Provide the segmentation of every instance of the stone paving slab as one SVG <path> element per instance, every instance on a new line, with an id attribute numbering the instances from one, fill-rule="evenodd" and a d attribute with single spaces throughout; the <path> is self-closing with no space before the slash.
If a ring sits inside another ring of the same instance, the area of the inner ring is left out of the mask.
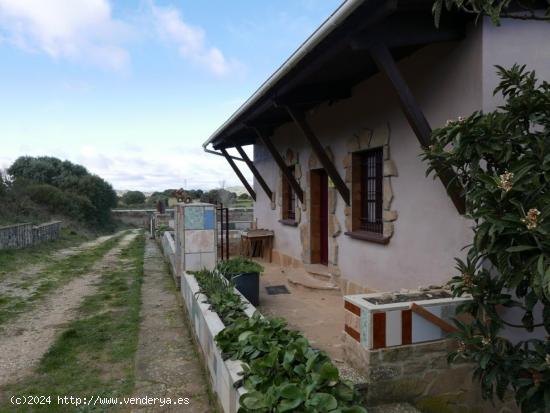
<path id="1" fill-rule="evenodd" d="M 176 294 L 171 276 L 168 271 L 159 248 L 155 242 L 148 239 L 145 246 L 144 281 L 142 288 L 142 299 L 141 320 L 138 348 L 136 355 L 136 383 L 134 393 L 135 397 L 151 397 L 190 398 L 190 404 L 179 406 L 160 406 L 136 407 L 131 411 L 136 413 L 153 412 L 175 412 L 208 413 L 215 411 L 210 404 L 205 373 L 198 357 L 191 334 L 187 327 Z"/>

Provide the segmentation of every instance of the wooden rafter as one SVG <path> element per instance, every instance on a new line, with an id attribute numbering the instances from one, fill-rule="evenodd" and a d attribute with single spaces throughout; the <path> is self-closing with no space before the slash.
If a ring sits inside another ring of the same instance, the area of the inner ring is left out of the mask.
<path id="1" fill-rule="evenodd" d="M 255 192 L 246 179 L 240 170 L 237 166 L 232 158 L 224 148 L 220 149 L 220 150 L 232 168 L 235 173 L 239 178 L 242 183 L 245 187 L 253 200 L 256 201 L 256 194 Z"/>
<path id="2" fill-rule="evenodd" d="M 347 186 L 337 170 L 334 164 L 328 156 L 325 150 L 315 135 L 313 131 L 307 122 L 303 113 L 299 110 L 290 106 L 286 106 L 287 111 L 311 146 L 316 156 L 345 202 L 349 207 L 350 203 L 350 192 Z"/>
<path id="3" fill-rule="evenodd" d="M 304 196 L 303 191 L 299 184 L 292 173 L 291 173 L 282 157 L 277 150 L 265 131 L 263 131 L 256 127 L 253 128 L 257 135 L 264 144 L 272 156 L 274 160 L 285 177 L 301 203 L 305 202 L 304 201 Z"/>
<path id="4" fill-rule="evenodd" d="M 272 200 L 272 192 L 260 173 L 259 172 L 254 164 L 250 159 L 246 153 L 242 148 L 243 147 L 236 145 L 236 149 L 249 168 L 260 185 L 269 199 Z"/>
<path id="5" fill-rule="evenodd" d="M 431 144 L 431 138 L 432 130 L 421 109 L 400 72 L 394 59 L 386 45 L 380 41 L 373 41 L 368 48 L 371 56 L 381 72 L 385 74 L 390 81 L 399 98 L 400 105 L 409 123 L 421 145 L 424 149 Z M 437 174 L 444 185 L 453 203 L 460 214 L 465 214 L 465 202 L 453 171 L 441 168 L 436 168 Z"/>

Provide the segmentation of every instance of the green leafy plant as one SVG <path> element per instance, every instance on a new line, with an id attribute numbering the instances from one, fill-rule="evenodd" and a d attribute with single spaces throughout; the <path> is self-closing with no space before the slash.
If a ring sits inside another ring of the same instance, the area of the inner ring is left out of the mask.
<path id="1" fill-rule="evenodd" d="M 487 16 L 491 19 L 493 23 L 499 25 L 502 18 L 525 20 L 531 20 L 550 21 L 550 3 L 546 2 L 547 4 L 546 9 L 542 12 L 541 2 L 534 0 L 515 1 L 513 0 L 435 0 L 433 7 L 433 12 L 435 17 L 436 25 L 438 25 L 440 20 L 441 14 L 444 6 L 448 10 L 457 9 L 465 13 L 476 15 L 478 18 L 482 16 Z"/>
<path id="2" fill-rule="evenodd" d="M 220 261 L 217 266 L 218 271 L 219 271 L 223 274 L 255 273 L 262 273 L 264 270 L 263 266 L 262 266 L 256 262 L 244 257 L 235 257 L 224 261 Z"/>
<path id="3" fill-rule="evenodd" d="M 543 328 L 550 334 L 550 83 L 538 82 L 534 72 L 525 70 L 525 66 L 514 65 L 511 69 L 497 68 L 501 81 L 494 93 L 503 95 L 504 103 L 498 110 L 488 113 L 475 112 L 471 116 L 448 122 L 447 126 L 433 132 L 433 144 L 424 152 L 424 159 L 430 163 L 428 173 L 435 172 L 435 168 L 442 165 L 455 171 L 465 196 L 467 215 L 473 222 L 474 239 L 465 260 L 457 259 L 458 274 L 450 282 L 455 297 L 471 293 L 473 300 L 459 308 L 458 312 L 469 314 L 472 321 L 466 323 L 457 321 L 459 345 L 458 350 L 450 355 L 450 362 L 462 358 L 476 363 L 474 376 L 480 381 L 484 397 L 492 399 L 495 395 L 502 399 L 508 389 L 513 389 L 517 403 L 524 412 L 544 412 L 550 404 L 550 336 L 543 340 L 532 334 L 537 327 Z M 503 329 L 521 330 L 522 341 L 512 342 L 503 335 Z M 512 309 L 521 316 L 521 323 L 511 322 L 509 317 L 503 316 L 503 309 Z"/>
<path id="4" fill-rule="evenodd" d="M 210 309 L 218 314 L 227 327 L 214 338 L 225 357 L 244 362 L 243 385 L 248 392 L 240 398 L 240 412 L 299 412 L 366 413 L 365 409 L 357 405 L 358 397 L 351 383 L 341 380 L 337 369 L 326 354 L 312 348 L 307 340 L 299 332 L 288 329 L 284 320 L 264 318 L 257 313 L 250 319 L 244 312 L 244 305 L 239 295 L 235 293 L 233 286 L 219 271 L 202 270 L 193 273 L 200 287 L 199 292 L 206 296 L 210 305 Z"/>
<path id="5" fill-rule="evenodd" d="M 338 370 L 332 363 L 326 354 L 312 348 L 306 338 L 299 333 L 288 329 L 283 319 L 266 319 L 255 313 L 253 317 L 239 320 L 220 332 L 215 340 L 225 356 L 244 362 L 244 387 L 248 392 L 240 398 L 241 412 L 322 412 L 345 413 L 362 413 L 366 410 L 358 405 L 358 397 L 351 383 L 340 379 Z"/>
<path id="6" fill-rule="evenodd" d="M 199 285 L 199 292 L 203 294 L 207 297 L 212 311 L 216 312 L 224 324 L 228 325 L 240 319 L 248 317 L 244 314 L 245 304 L 239 295 L 235 293 L 233 284 L 222 276 L 219 272 L 215 271 L 202 270 L 193 273 Z"/>

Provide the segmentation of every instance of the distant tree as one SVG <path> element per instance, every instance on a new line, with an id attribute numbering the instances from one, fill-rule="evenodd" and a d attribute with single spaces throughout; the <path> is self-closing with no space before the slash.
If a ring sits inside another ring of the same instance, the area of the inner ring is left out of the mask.
<path id="1" fill-rule="evenodd" d="M 249 194 L 245 193 L 241 193 L 238 197 L 239 200 L 251 200 L 251 198 Z"/>
<path id="2" fill-rule="evenodd" d="M 1 196 L 6 193 L 7 190 L 5 181 L 4 180 L 4 175 L 2 171 L 0 171 L 0 196 Z"/>
<path id="3" fill-rule="evenodd" d="M 92 225 L 105 227 L 111 223 L 111 209 L 117 205 L 117 196 L 111 185 L 100 177 L 89 173 L 85 167 L 52 157 L 33 157 L 25 156 L 19 158 L 6 170 L 20 188 L 31 188 L 34 195 L 34 200 L 45 206 L 50 205 L 49 200 L 66 213 L 70 208 L 61 208 L 61 197 L 76 207 L 81 206 L 83 210 L 81 214 L 67 213 L 71 216 L 77 216 Z M 47 195 L 47 189 L 53 187 L 59 189 L 49 199 Z M 80 200 L 84 197 L 88 202 Z M 91 209 L 88 204 L 92 205 Z"/>
<path id="4" fill-rule="evenodd" d="M 203 202 L 211 203 L 215 204 L 222 203 L 225 205 L 229 205 L 234 203 L 237 198 L 237 194 L 233 192 L 228 191 L 224 189 L 213 189 L 203 194 L 200 199 L 202 203 Z"/>
<path id="5" fill-rule="evenodd" d="M 201 199 L 204 193 L 204 191 L 200 189 L 196 189 L 198 190 L 187 190 L 188 196 L 192 199 Z"/>
<path id="6" fill-rule="evenodd" d="M 145 195 L 142 192 L 138 191 L 127 191 L 122 197 L 122 201 L 127 205 L 135 205 L 144 204 L 146 199 Z"/>

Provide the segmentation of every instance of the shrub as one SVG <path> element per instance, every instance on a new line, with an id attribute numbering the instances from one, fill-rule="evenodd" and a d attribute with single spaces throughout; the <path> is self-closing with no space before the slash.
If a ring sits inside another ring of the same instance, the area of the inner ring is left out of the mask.
<path id="1" fill-rule="evenodd" d="M 473 302 L 460 306 L 457 312 L 470 314 L 472 321 L 468 323 L 458 323 L 460 344 L 458 350 L 450 356 L 451 362 L 461 357 L 477 364 L 473 375 L 480 381 L 484 397 L 492 399 L 495 393 L 501 400 L 510 387 L 514 390 L 517 403 L 524 412 L 543 412 L 550 404 L 550 339 L 542 340 L 532 333 L 536 327 L 543 327 L 550 336 L 550 83 L 538 82 L 534 72 L 526 71 L 524 66 L 515 65 L 509 70 L 499 67 L 498 72 L 502 80 L 494 92 L 503 94 L 505 102 L 498 110 L 485 114 L 477 112 L 468 117 L 449 122 L 446 127 L 434 131 L 432 146 L 425 151 L 425 159 L 430 162 L 429 172 L 437 166 L 453 168 L 464 191 L 468 217 L 473 220 L 474 241 L 469 249 L 466 260 L 457 259 L 458 274 L 450 281 L 455 297 L 467 293 L 473 295 Z M 502 316 L 502 308 L 512 308 L 520 315 L 521 323 L 514 323 Z M 511 342 L 504 333 L 503 328 L 519 330 L 520 342 Z"/>
<path id="2" fill-rule="evenodd" d="M 261 265 L 256 262 L 244 257 L 235 257 L 224 261 L 220 261 L 217 266 L 218 271 L 224 274 L 253 273 L 260 273 L 264 271 L 264 269 Z"/>
<path id="3" fill-rule="evenodd" d="M 145 203 L 146 199 L 145 195 L 142 192 L 138 191 L 127 191 L 122 197 L 122 201 L 127 205 L 141 205 Z"/>
<path id="4" fill-rule="evenodd" d="M 65 215 L 77 220 L 89 223 L 93 223 L 96 211 L 94 206 L 87 197 L 82 196 L 69 192 L 63 191 L 51 185 L 45 184 L 32 184 L 25 187 L 24 191 L 32 201 L 45 207 L 52 213 Z"/>

